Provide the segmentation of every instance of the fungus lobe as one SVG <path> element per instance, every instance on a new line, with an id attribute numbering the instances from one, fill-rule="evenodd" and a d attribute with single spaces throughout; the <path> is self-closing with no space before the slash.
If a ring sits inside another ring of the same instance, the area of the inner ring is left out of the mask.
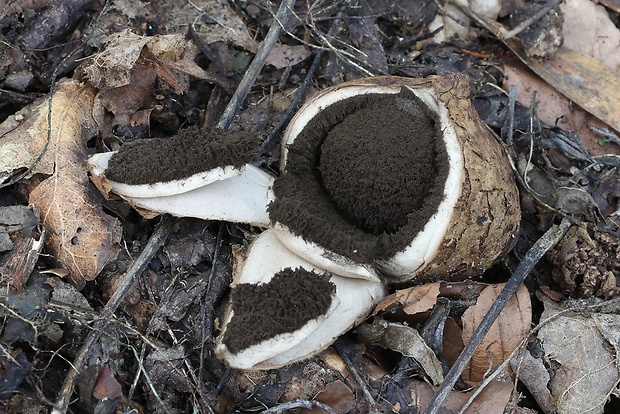
<path id="1" fill-rule="evenodd" d="M 223 166 L 233 166 L 239 168 L 250 162 L 255 153 L 256 142 L 253 136 L 240 132 L 224 132 L 218 129 L 200 129 L 193 127 L 181 131 L 177 134 L 168 138 L 155 138 L 156 144 L 152 139 L 140 140 L 130 144 L 125 144 L 120 149 L 109 161 L 106 173 L 107 178 L 114 181 L 131 185 L 150 184 L 183 179 L 195 174 Z"/>

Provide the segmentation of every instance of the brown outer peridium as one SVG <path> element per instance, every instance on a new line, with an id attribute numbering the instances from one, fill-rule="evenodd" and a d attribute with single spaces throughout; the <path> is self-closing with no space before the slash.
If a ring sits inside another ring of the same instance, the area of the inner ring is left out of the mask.
<path id="1" fill-rule="evenodd" d="M 460 281 L 470 276 L 480 274 L 510 250 L 514 244 L 520 221 L 519 194 L 509 162 L 503 148 L 486 127 L 477 114 L 470 100 L 469 80 L 465 75 L 453 74 L 443 77 L 433 75 L 423 79 L 388 76 L 365 78 L 351 81 L 322 90 L 310 99 L 315 99 L 342 87 L 351 86 L 408 86 L 414 89 L 430 89 L 446 107 L 461 146 L 464 164 L 464 177 L 460 196 L 455 207 L 452 219 L 435 258 L 422 269 L 407 277 L 397 280 L 411 280 L 417 283 L 424 283 L 437 280 Z M 281 159 L 281 168 L 285 169 L 285 159 Z M 283 139 L 283 146 L 287 145 L 287 139 Z M 286 151 L 283 147 L 282 155 L 286 157 Z M 289 125 L 296 123 L 294 117 Z"/>
<path id="2" fill-rule="evenodd" d="M 447 108 L 462 147 L 464 162 L 464 176 L 462 192 L 455 208 L 453 218 L 435 259 L 415 277 L 415 281 L 444 280 L 460 280 L 465 276 L 479 274 L 508 252 L 514 245 L 521 217 L 519 195 L 513 172 L 503 148 L 479 117 L 470 100 L 469 80 L 464 74 L 445 77 L 431 77 L 432 87 L 438 98 Z"/>

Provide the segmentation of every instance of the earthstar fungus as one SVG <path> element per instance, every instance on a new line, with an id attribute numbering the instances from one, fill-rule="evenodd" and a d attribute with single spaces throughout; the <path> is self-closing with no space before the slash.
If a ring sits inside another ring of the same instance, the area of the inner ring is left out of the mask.
<path id="1" fill-rule="evenodd" d="M 235 255 L 231 300 L 215 350 L 230 366 L 242 369 L 264 369 L 276 367 L 316 354 L 365 317 L 385 293 L 386 283 L 405 281 L 423 283 L 439 279 L 455 281 L 481 273 L 512 247 L 520 218 L 518 194 L 511 170 L 502 148 L 480 120 L 469 100 L 469 81 L 463 74 L 421 79 L 393 77 L 367 78 L 344 83 L 319 92 L 296 113 L 282 139 L 281 175 L 277 179 L 249 164 L 253 145 L 239 136 L 207 131 L 192 131 L 202 149 L 180 147 L 179 155 L 184 168 L 180 175 L 161 176 L 157 167 L 145 182 L 118 173 L 115 168 L 150 162 L 139 155 L 139 147 L 94 156 L 90 161 L 93 180 L 104 194 L 116 193 L 147 215 L 167 214 L 250 223 L 269 228 Z M 197 153 L 217 160 L 188 169 Z M 157 148 L 169 145 L 156 140 L 137 144 Z"/>

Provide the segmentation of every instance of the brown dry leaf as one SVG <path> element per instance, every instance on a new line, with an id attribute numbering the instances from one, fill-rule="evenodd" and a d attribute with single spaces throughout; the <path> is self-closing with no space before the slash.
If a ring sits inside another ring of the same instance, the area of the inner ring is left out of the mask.
<path id="1" fill-rule="evenodd" d="M 435 306 L 440 289 L 441 284 L 438 282 L 426 284 L 412 287 L 407 289 L 399 290 L 383 299 L 376 307 L 372 314 L 375 315 L 395 305 L 401 305 L 405 313 L 409 315 L 430 311 Z"/>
<path id="2" fill-rule="evenodd" d="M 531 305 L 528 291 L 522 284 L 516 294 L 510 299 L 505 308 L 492 326 L 473 356 L 471 361 L 463 372 L 463 378 L 467 381 L 477 382 L 483 379 L 485 373 L 504 362 L 525 337 L 530 329 L 531 317 Z M 463 328 L 463 342 L 467 343 L 485 315 L 500 293 L 505 284 L 489 285 L 481 292 L 476 305 L 469 307 L 462 316 Z"/>
<path id="3" fill-rule="evenodd" d="M 30 194 L 30 202 L 36 206 L 46 227 L 48 235 L 46 242 L 47 250 L 70 271 L 70 279 L 78 286 L 83 286 L 86 280 L 93 280 L 113 254 L 112 246 L 120 240 L 120 227 L 118 221 L 103 213 L 94 198 L 98 196 L 88 182 L 86 163 L 85 141 L 97 131 L 90 113 L 94 95 L 93 89 L 71 79 L 58 83 L 52 102 L 52 114 L 51 139 L 43 157 L 34 170 L 51 176 L 40 183 Z M 0 152 L 4 152 L 8 147 L 22 151 L 22 165 L 14 165 L 13 168 L 22 168 L 32 163 L 44 149 L 48 138 L 47 127 L 48 101 L 39 100 L 20 112 L 29 115 L 17 127 L 0 138 Z"/>
<path id="4" fill-rule="evenodd" d="M 93 392 L 93 397 L 98 400 L 109 399 L 114 399 L 122 396 L 122 386 L 116 379 L 113 374 L 108 365 L 104 365 L 97 377 Z"/>
<path id="5" fill-rule="evenodd" d="M 485 413 L 502 413 L 509 401 L 513 388 L 513 384 L 511 381 L 501 382 L 494 379 L 485 387 L 472 403 L 464 412 L 464 414 Z M 412 404 L 421 408 L 420 412 L 427 407 L 435 390 L 427 383 L 420 381 L 411 381 L 409 387 L 411 391 Z M 461 408 L 467 402 L 474 390 L 467 393 L 463 393 L 456 391 L 451 391 L 442 406 L 440 412 L 444 414 L 455 414 L 460 412 Z"/>
<path id="6" fill-rule="evenodd" d="M 293 66 L 301 62 L 310 56 L 312 54 L 305 45 L 296 45 L 292 46 L 276 43 L 267 58 L 266 63 L 272 65 L 278 69 L 282 69 Z"/>
<path id="7" fill-rule="evenodd" d="M 507 78 L 504 83 L 507 87 L 513 84 L 519 85 L 517 92 L 517 100 L 526 106 L 530 106 L 533 92 L 537 91 L 538 108 L 541 119 L 551 125 L 556 125 L 579 135 L 595 156 L 610 152 L 610 147 L 602 147 L 596 144 L 601 137 L 590 130 L 590 126 L 601 128 L 608 127 L 605 123 L 572 104 L 577 103 L 592 114 L 609 123 L 617 130 L 620 126 L 618 122 L 620 95 L 615 88 L 608 88 L 618 76 L 620 65 L 620 32 L 613 23 L 604 8 L 596 5 L 589 0 L 567 0 L 560 5 L 564 15 L 563 33 L 564 39 L 564 48 L 592 58 L 579 58 L 571 65 L 572 53 L 567 54 L 567 50 L 560 50 L 559 57 L 551 58 L 551 62 L 540 61 L 530 58 L 526 61 L 547 82 L 542 81 L 528 70 L 515 62 L 509 62 L 505 65 Z M 605 67 L 600 68 L 600 62 L 611 69 L 612 78 L 595 85 L 590 84 L 590 79 L 599 77 L 598 72 L 586 73 L 584 78 L 569 79 L 586 71 L 599 70 L 604 74 L 608 72 Z M 609 102 L 597 102 L 599 94 L 608 96 Z M 567 70 L 567 74 L 561 74 L 563 69 Z M 581 88 L 585 88 L 585 94 L 581 93 Z M 596 87 L 603 88 L 597 93 Z M 565 94 L 568 89 L 572 94 Z M 607 88 L 612 90 L 606 93 Z M 615 123 L 609 120 L 614 119 Z"/>
<path id="8" fill-rule="evenodd" d="M 465 346 L 463 342 L 461 327 L 458 324 L 452 317 L 448 317 L 445 322 L 443 337 L 443 357 L 447 360 L 449 365 L 453 365 L 463 350 Z"/>
<path id="9" fill-rule="evenodd" d="M 580 52 L 604 63 L 610 68 L 616 71 L 620 70 L 620 55 L 619 51 L 620 41 L 620 31 L 613 22 L 605 8 L 589 0 L 566 0 L 559 4 L 564 14 L 563 34 L 565 47 Z"/>
<path id="10" fill-rule="evenodd" d="M 538 115 L 542 121 L 550 125 L 557 126 L 565 130 L 573 132 L 579 136 L 593 155 L 602 155 L 608 153 L 615 148 L 608 146 L 602 146 L 597 143 L 601 136 L 590 129 L 589 127 L 608 128 L 607 124 L 577 106 L 570 100 L 535 74 L 524 64 L 515 58 L 507 56 L 504 68 L 504 79 L 503 88 L 508 91 L 513 85 L 517 87 L 516 100 L 529 108 L 535 95 Z"/>
<path id="11" fill-rule="evenodd" d="M 538 333 L 538 347 L 529 347 L 524 359 L 520 364 L 513 364 L 519 378 L 527 387 L 545 412 L 563 413 L 603 413 L 605 404 L 620 379 L 615 352 L 610 349 L 610 345 L 600 331 L 599 326 L 607 328 L 618 326 L 618 317 L 613 314 L 614 320 L 610 322 L 608 316 L 594 318 L 567 311 L 564 307 L 555 303 L 540 293 L 538 297 L 543 301 L 545 309 L 541 317 L 542 326 Z M 532 354 L 530 350 L 537 348 L 538 352 Z M 616 333 L 610 338 L 618 338 Z"/>
<path id="12" fill-rule="evenodd" d="M 349 412 L 355 408 L 356 404 L 356 398 L 354 392 L 345 383 L 340 380 L 336 380 L 327 384 L 322 391 L 318 393 L 314 400 L 316 400 L 330 406 L 335 413 L 339 414 L 344 414 Z M 320 414 L 325 412 L 322 409 L 314 408 L 309 411 L 309 414 Z"/>
<path id="13" fill-rule="evenodd" d="M 233 11 L 227 0 L 194 0 L 190 2 L 182 0 L 163 0 L 151 5 L 156 11 L 156 15 L 161 17 L 162 21 L 166 21 L 169 32 L 175 31 L 185 33 L 190 25 L 207 44 L 218 42 L 230 43 L 241 47 L 251 52 L 256 53 L 257 45 L 241 18 Z"/>
<path id="14" fill-rule="evenodd" d="M 591 57 L 561 46 L 556 53 L 543 59 L 527 56 L 516 39 L 510 39 L 507 43 L 519 58 L 523 61 L 539 76 L 571 100 L 616 130 L 620 131 L 620 89 L 609 85 L 620 85 L 620 75 L 601 62 Z"/>

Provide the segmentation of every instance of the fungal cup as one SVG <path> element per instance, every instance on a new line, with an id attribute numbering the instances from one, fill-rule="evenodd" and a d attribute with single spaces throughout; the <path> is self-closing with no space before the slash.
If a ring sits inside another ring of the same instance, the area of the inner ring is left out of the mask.
<path id="1" fill-rule="evenodd" d="M 150 162 L 121 148 L 121 155 L 103 154 L 91 158 L 91 175 L 104 194 L 116 193 L 147 215 L 167 214 L 250 223 L 268 228 L 246 248 L 236 251 L 231 300 L 215 352 L 233 368 L 264 369 L 280 366 L 316 354 L 365 317 L 386 293 L 386 285 L 393 282 L 423 283 L 440 279 L 454 281 L 481 274 L 511 248 L 520 218 L 518 195 L 512 172 L 502 148 L 479 119 L 469 99 L 469 80 L 461 75 L 420 79 L 390 77 L 366 78 L 337 85 L 317 93 L 296 113 L 282 139 L 280 175 L 276 178 L 250 165 L 253 142 L 233 137 L 229 148 L 225 134 L 201 141 L 201 152 L 212 155 L 213 162 L 160 178 L 156 164 L 149 182 L 132 182 L 110 170 L 109 160 L 122 159 L 123 168 Z M 179 145 L 184 164 L 192 164 L 197 150 Z M 150 148 L 167 145 L 155 141 L 141 144 Z"/>

